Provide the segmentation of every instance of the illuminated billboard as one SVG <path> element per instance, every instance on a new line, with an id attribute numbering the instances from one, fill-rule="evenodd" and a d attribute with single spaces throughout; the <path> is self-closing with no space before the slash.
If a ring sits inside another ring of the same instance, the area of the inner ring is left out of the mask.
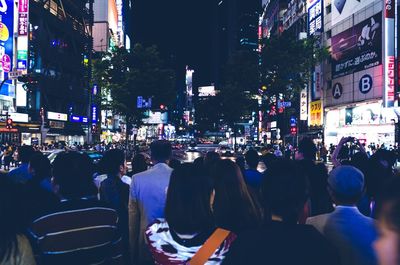
<path id="1" fill-rule="evenodd" d="M 167 112 L 161 113 L 163 112 L 159 112 L 147 111 L 145 114 L 146 118 L 143 119 L 143 123 L 146 124 L 167 124 L 168 122 L 168 116 Z"/>
<path id="2" fill-rule="evenodd" d="M 205 87 L 200 87 L 198 88 L 199 96 L 199 97 L 203 97 L 216 96 L 216 94 L 215 87 L 213 86 L 203 86 Z"/>
<path id="3" fill-rule="evenodd" d="M 310 36 L 311 36 L 319 32 L 319 33 L 323 32 L 323 1 L 321 0 L 315 0 L 313 1 L 308 3 L 308 8 L 307 6 L 308 14 L 308 32 Z"/>
<path id="4" fill-rule="evenodd" d="M 8 78 L 8 72 L 12 71 L 13 65 L 12 66 L 13 56 L 13 48 L 14 18 L 14 0 L 2 0 L 0 3 L 0 16 L 1 20 L 0 25 L 0 58 L 1 66 L 0 77 L 0 81 Z M 0 94 L 5 95 L 9 95 L 8 86 L 3 86 L 0 92 Z M 7 84 L 11 84 L 11 81 L 7 81 Z"/>
<path id="5" fill-rule="evenodd" d="M 367 69 L 382 64 L 382 12 L 375 15 L 352 27 L 332 37 L 332 78 L 335 78 L 355 72 Z"/>

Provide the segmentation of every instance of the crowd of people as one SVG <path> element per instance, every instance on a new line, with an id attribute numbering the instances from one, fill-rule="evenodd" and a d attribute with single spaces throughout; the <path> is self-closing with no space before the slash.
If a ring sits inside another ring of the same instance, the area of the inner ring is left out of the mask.
<path id="1" fill-rule="evenodd" d="M 293 160 L 270 152 L 260 156 L 256 150 L 248 150 L 244 157 L 238 157 L 235 161 L 221 158 L 218 153 L 210 152 L 191 163 L 185 163 L 172 159 L 172 149 L 169 141 L 156 141 L 151 144 L 151 158 L 139 153 L 131 159 L 132 169 L 128 172 L 126 153 L 118 148 L 107 150 L 96 168 L 86 154 L 73 151 L 60 152 L 52 164 L 45 155 L 30 146 L 19 147 L 16 151 L 19 167 L 0 176 L 0 264 L 45 264 L 160 264 L 164 265 L 185 264 L 269 264 L 396 265 L 400 264 L 400 179 L 394 169 L 396 160 L 389 151 L 378 150 L 371 157 L 361 150 L 344 159 L 334 158 L 334 169 L 329 172 L 324 164 L 316 161 L 317 148 L 310 139 L 304 138 L 299 144 Z M 265 164 L 265 172 L 257 171 L 260 160 Z M 340 144 L 344 146 L 349 139 L 343 139 Z"/>

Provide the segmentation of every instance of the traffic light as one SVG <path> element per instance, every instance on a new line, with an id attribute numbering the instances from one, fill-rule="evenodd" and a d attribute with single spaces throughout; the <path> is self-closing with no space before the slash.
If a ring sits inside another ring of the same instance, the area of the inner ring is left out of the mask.
<path id="1" fill-rule="evenodd" d="M 39 76 L 32 74 L 26 74 L 28 75 L 23 75 L 18 77 L 17 80 L 20 82 L 24 83 L 23 86 L 24 89 L 26 90 L 30 90 L 34 88 L 39 82 Z"/>
<path id="2" fill-rule="evenodd" d="M 6 128 L 8 129 L 12 129 L 13 127 L 13 120 L 11 118 L 7 118 L 6 123 Z"/>
<path id="3" fill-rule="evenodd" d="M 290 132 L 292 135 L 296 135 L 297 133 L 297 126 L 291 126 L 290 131 Z"/>
<path id="4" fill-rule="evenodd" d="M 290 119 L 290 133 L 293 135 L 297 135 L 297 121 L 296 117 L 292 116 Z"/>

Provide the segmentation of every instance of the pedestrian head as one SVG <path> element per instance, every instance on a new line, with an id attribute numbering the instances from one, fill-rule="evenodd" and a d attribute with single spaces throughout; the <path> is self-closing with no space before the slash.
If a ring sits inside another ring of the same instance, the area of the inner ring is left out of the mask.
<path id="1" fill-rule="evenodd" d="M 32 175 L 34 180 L 40 181 L 46 178 L 52 177 L 51 176 L 51 165 L 49 159 L 40 152 L 39 151 L 35 152 L 34 152 L 32 156 L 30 157 L 28 169 L 31 174 Z"/>
<path id="2" fill-rule="evenodd" d="M 377 240 L 375 241 L 374 246 L 380 264 L 389 265 L 396 265 L 400 264 L 400 192 L 399 194 L 400 186 L 400 178 L 395 178 L 388 182 L 384 187 L 378 200 L 378 222 L 379 236 Z"/>
<path id="3" fill-rule="evenodd" d="M 270 153 L 266 153 L 266 154 L 262 156 L 262 160 L 267 168 L 268 168 L 268 167 L 273 161 L 277 160 L 277 158 L 274 154 Z"/>
<path id="4" fill-rule="evenodd" d="M 147 170 L 148 168 L 148 166 L 145 155 L 141 154 L 137 154 L 132 158 L 132 162 L 131 160 L 133 174 L 136 174 Z"/>
<path id="5" fill-rule="evenodd" d="M 180 165 L 172 172 L 167 193 L 165 212 L 165 217 L 171 229 L 176 232 L 182 234 L 191 234 L 203 231 L 208 231 L 214 227 L 214 220 L 211 208 L 211 206 L 213 199 L 213 188 L 210 179 L 206 176 L 202 170 L 198 170 L 194 164 L 185 163 Z"/>
<path id="6" fill-rule="evenodd" d="M 285 222 L 297 223 L 300 213 L 301 213 L 308 198 L 308 185 L 306 177 L 302 170 L 299 170 L 299 166 L 295 161 L 284 159 L 274 161 L 270 164 L 264 174 L 264 177 L 261 188 L 262 199 L 262 203 L 264 207 L 266 216 L 270 216 L 282 219 Z"/>
<path id="7" fill-rule="evenodd" d="M 215 218 L 218 226 L 237 232 L 254 227 L 260 224 L 262 219 L 261 210 L 257 202 L 252 198 L 244 180 L 241 170 L 234 162 L 228 159 L 216 161 L 215 166 L 211 173 L 214 184 L 215 196 L 213 207 Z"/>
<path id="8" fill-rule="evenodd" d="M 210 152 L 207 152 L 205 157 L 204 160 L 204 165 L 205 167 L 210 169 L 211 168 L 215 165 L 215 163 L 221 159 L 220 155 L 216 152 L 212 151 L 208 151 Z"/>
<path id="9" fill-rule="evenodd" d="M 97 195 L 97 190 L 92 177 L 93 173 L 91 160 L 86 154 L 82 154 L 75 152 L 61 152 L 56 158 L 53 163 L 53 168 L 52 173 L 55 192 L 66 199 L 70 199 L 91 196 Z"/>
<path id="10" fill-rule="evenodd" d="M 250 169 L 257 169 L 257 168 L 260 158 L 257 151 L 253 149 L 248 150 L 245 155 L 246 162 Z"/>
<path id="11" fill-rule="evenodd" d="M 28 163 L 31 156 L 33 155 L 34 151 L 33 147 L 29 145 L 23 145 L 18 148 L 18 159 L 23 163 Z"/>
<path id="12" fill-rule="evenodd" d="M 171 158 L 172 152 L 172 147 L 170 142 L 165 140 L 158 140 L 153 142 L 152 142 L 150 146 L 151 152 L 151 158 L 153 162 L 160 163 L 165 163 Z"/>
<path id="13" fill-rule="evenodd" d="M 328 190 L 331 197 L 334 202 L 339 205 L 353 205 L 357 204 L 363 193 L 364 187 L 364 176 L 362 172 L 356 168 L 348 165 L 344 165 L 336 168 L 329 173 L 328 182 Z"/>
<path id="14" fill-rule="evenodd" d="M 308 160 L 315 160 L 316 156 L 317 149 L 312 139 L 308 138 L 304 138 L 299 142 L 298 149 L 298 150 L 296 154 L 296 159 L 299 160 L 305 159 Z"/>
<path id="15" fill-rule="evenodd" d="M 102 158 L 100 163 L 103 171 L 106 174 L 112 176 L 122 176 L 126 174 L 126 164 L 125 155 L 123 151 L 119 149 L 112 149 L 108 151 L 107 151 Z"/>

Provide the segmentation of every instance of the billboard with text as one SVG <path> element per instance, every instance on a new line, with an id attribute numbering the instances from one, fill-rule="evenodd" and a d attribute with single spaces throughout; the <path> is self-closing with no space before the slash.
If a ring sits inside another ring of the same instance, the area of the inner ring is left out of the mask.
<path id="1" fill-rule="evenodd" d="M 336 78 L 344 75 L 374 67 L 382 64 L 382 14 L 378 13 L 362 22 L 332 37 L 332 78 Z"/>

